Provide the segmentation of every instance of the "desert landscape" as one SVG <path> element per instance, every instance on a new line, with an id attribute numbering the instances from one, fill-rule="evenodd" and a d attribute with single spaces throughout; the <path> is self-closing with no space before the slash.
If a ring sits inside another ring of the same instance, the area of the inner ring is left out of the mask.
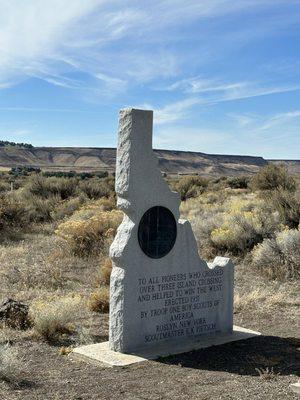
<path id="1" fill-rule="evenodd" d="M 1 296 L 22 303 L 26 313 L 2 314 L 0 333 L 1 395 L 3 399 L 115 399 L 119 398 L 138 399 L 205 399 L 210 397 L 240 399 L 246 395 L 254 399 L 297 399 L 288 386 L 295 382 L 299 366 L 299 286 L 300 244 L 299 221 L 300 205 L 299 178 L 288 173 L 285 167 L 267 163 L 256 175 L 235 177 L 165 176 L 169 186 L 181 194 L 181 216 L 191 221 L 197 240 L 199 252 L 204 259 L 211 260 L 217 255 L 230 256 L 235 264 L 234 323 L 260 331 L 263 336 L 219 346 L 217 353 L 214 347 L 145 363 L 137 366 L 107 368 L 72 360 L 72 349 L 79 345 L 108 340 L 109 285 L 111 266 L 108 250 L 122 217 L 122 212 L 116 209 L 113 176 L 54 176 L 41 172 L 21 170 L 1 173 L 0 231 L 1 235 L 0 268 Z"/>
<path id="2" fill-rule="evenodd" d="M 128 0 L 0 0 L 0 400 L 300 400 L 300 4 L 300 0 Z"/>
<path id="3" fill-rule="evenodd" d="M 8 145 L 0 148 L 0 169 L 21 167 L 37 168 L 48 172 L 61 171 L 90 172 L 105 171 L 113 173 L 115 169 L 116 157 L 116 149 L 112 148 L 77 148 L 35 147 L 31 145 L 25 147 L 21 145 L 14 146 Z M 221 155 L 208 154 L 197 152 L 162 150 L 157 149 L 153 150 L 158 158 L 159 167 L 162 171 L 172 175 L 183 174 L 196 174 L 207 177 L 227 175 L 231 176 L 257 173 L 261 166 L 267 165 L 268 161 L 262 157 L 256 156 L 230 155 Z M 300 174 L 300 160 L 270 160 L 271 163 L 279 164 L 284 164 L 291 174 Z"/>

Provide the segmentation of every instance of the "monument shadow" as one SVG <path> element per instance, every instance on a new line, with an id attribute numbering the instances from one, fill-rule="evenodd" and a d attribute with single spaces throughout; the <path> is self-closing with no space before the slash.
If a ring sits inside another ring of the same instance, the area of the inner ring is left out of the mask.
<path id="1" fill-rule="evenodd" d="M 255 376 L 269 372 L 282 375 L 299 375 L 300 369 L 300 355 L 298 349 L 300 345 L 300 338 L 271 336 L 266 336 L 262 335 L 240 341 L 232 342 L 221 345 L 214 346 L 185 353 L 166 357 L 155 360 L 163 364 L 176 365 L 185 368 L 189 368 L 213 371 L 222 371 L 240 375 L 246 375 Z"/>

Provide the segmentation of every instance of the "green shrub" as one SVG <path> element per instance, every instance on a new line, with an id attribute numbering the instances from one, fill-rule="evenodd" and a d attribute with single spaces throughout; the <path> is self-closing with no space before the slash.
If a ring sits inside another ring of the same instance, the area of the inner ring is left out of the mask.
<path id="1" fill-rule="evenodd" d="M 10 146 L 14 147 L 27 148 L 33 148 L 33 145 L 28 143 L 20 143 L 9 141 L 0 140 L 0 147 L 10 147 Z"/>
<path id="2" fill-rule="evenodd" d="M 276 234 L 275 238 L 270 239 L 266 239 L 253 250 L 252 255 L 252 264 L 264 275 L 271 279 L 277 279 L 281 280 L 290 279 L 296 279 L 300 277 L 300 231 L 295 229 L 293 230 L 285 230 Z"/>
<path id="3" fill-rule="evenodd" d="M 236 177 L 228 178 L 227 182 L 229 187 L 233 189 L 247 189 L 249 184 L 250 178 L 245 176 L 239 176 L 241 177 Z"/>
<path id="4" fill-rule="evenodd" d="M 274 208 L 274 209 L 278 211 L 281 217 L 282 223 L 290 228 L 297 228 L 299 224 L 300 218 L 300 191 L 293 193 L 287 190 L 277 190 L 272 192 L 265 195 L 266 202 L 269 202 Z"/>
<path id="5" fill-rule="evenodd" d="M 11 190 L 11 184 L 9 182 L 1 181 L 0 182 L 0 193 L 2 193 L 7 192 Z"/>
<path id="6" fill-rule="evenodd" d="M 58 202 L 57 198 L 52 196 L 47 199 L 43 199 L 22 190 L 20 191 L 11 192 L 6 195 L 0 196 L 0 230 L 4 231 L 8 229 L 14 229 L 28 227 L 31 223 L 47 222 L 52 220 L 51 214 Z"/>
<path id="7" fill-rule="evenodd" d="M 26 210 L 23 204 L 18 200 L 12 196 L 6 195 L 2 195 L 0 198 L 0 230 L 11 227 L 16 225 L 20 225 L 22 226 L 24 222 L 24 218 L 26 214 Z"/>
<path id="8" fill-rule="evenodd" d="M 182 178 L 176 183 L 175 182 L 174 188 L 180 195 L 182 201 L 184 201 L 189 198 L 196 197 L 204 191 L 204 190 L 208 185 L 208 180 L 204 178 L 197 176 L 186 176 Z"/>
<path id="9" fill-rule="evenodd" d="M 88 198 L 93 199 L 98 199 L 102 197 L 110 197 L 113 195 L 114 191 L 114 180 L 110 178 L 104 178 L 102 179 L 94 179 L 80 182 L 79 188 Z"/>
<path id="10" fill-rule="evenodd" d="M 294 179 L 289 175 L 287 170 L 284 166 L 280 165 L 280 166 L 273 164 L 269 164 L 260 169 L 258 173 L 252 177 L 251 181 L 251 185 L 254 190 L 269 191 L 277 190 L 281 190 L 293 192 L 296 188 L 296 184 Z"/>
<path id="11" fill-rule="evenodd" d="M 95 172 L 95 176 L 97 176 L 99 178 L 105 178 L 109 176 L 108 172 L 106 171 L 100 171 L 96 173 Z"/>
<path id="12" fill-rule="evenodd" d="M 45 171 L 41 173 L 43 174 L 42 175 L 46 177 L 56 177 L 63 178 L 61 177 L 67 178 L 76 177 L 82 180 L 89 179 L 94 177 L 103 178 L 108 176 L 108 172 L 106 171 L 99 171 L 94 173 L 92 172 L 85 172 L 65 171 Z"/>
<path id="13" fill-rule="evenodd" d="M 27 176 L 31 173 L 36 173 L 36 174 L 41 172 L 42 171 L 38 168 L 32 167 L 22 166 L 20 167 L 15 167 L 11 168 L 9 174 L 15 176 L 15 177 L 22 176 Z"/>
<path id="14" fill-rule="evenodd" d="M 214 178 L 212 181 L 213 184 L 219 184 L 220 182 L 224 182 L 224 181 L 226 182 L 228 178 L 225 176 L 219 176 L 221 177 Z"/>
<path id="15" fill-rule="evenodd" d="M 60 201 L 50 213 L 53 220 L 56 221 L 64 219 L 65 217 L 69 217 L 83 205 L 87 200 L 85 196 L 84 195 L 80 195 L 80 196 L 68 199 L 69 200 Z"/>
<path id="16" fill-rule="evenodd" d="M 32 176 L 29 182 L 28 181 L 27 189 L 30 193 L 40 197 L 46 199 L 52 196 L 57 196 L 64 200 L 75 196 L 77 192 L 78 184 L 78 180 L 74 178 L 60 178 L 52 177 L 46 178 L 40 175 Z"/>
<path id="17" fill-rule="evenodd" d="M 52 220 L 51 214 L 57 203 L 57 199 L 53 195 L 48 199 L 42 199 L 37 196 L 27 197 L 27 203 L 25 207 L 25 214 L 23 218 L 24 223 L 47 222 Z"/>

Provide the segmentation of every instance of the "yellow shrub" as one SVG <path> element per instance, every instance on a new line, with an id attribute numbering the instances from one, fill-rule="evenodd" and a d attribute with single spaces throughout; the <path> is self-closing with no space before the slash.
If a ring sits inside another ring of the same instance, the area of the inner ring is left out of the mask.
<path id="1" fill-rule="evenodd" d="M 235 199 L 233 201 L 229 201 L 227 205 L 226 210 L 223 216 L 223 221 L 220 226 L 212 230 L 211 235 L 211 240 L 216 248 L 237 254 L 242 253 L 252 248 L 256 244 L 262 241 L 264 237 L 269 237 L 279 225 L 278 221 L 276 221 L 276 217 L 269 211 L 268 215 L 263 208 L 261 202 L 250 202 L 249 200 Z"/>
<path id="2" fill-rule="evenodd" d="M 227 227 L 222 226 L 217 228 L 216 228 L 211 232 L 211 236 L 212 240 L 216 242 L 217 240 L 220 244 L 222 241 L 224 242 L 229 240 L 229 238 L 233 238 L 234 236 L 234 232 Z"/>
<path id="3" fill-rule="evenodd" d="M 68 245 L 71 252 L 76 255 L 84 257 L 95 255 L 107 250 L 107 249 L 111 242 L 122 219 L 122 212 L 117 210 L 107 211 L 102 211 L 91 209 L 81 209 L 69 220 L 60 224 L 55 233 L 60 237 L 65 240 Z"/>
<path id="4" fill-rule="evenodd" d="M 273 210 L 269 204 L 252 193 L 247 193 L 231 194 L 231 190 L 226 192 L 212 193 L 209 192 L 205 195 L 195 199 L 190 199 L 181 205 L 181 213 L 191 221 L 202 256 L 211 257 L 221 253 L 225 253 L 242 254 L 253 248 L 254 245 L 261 242 L 265 238 L 271 237 L 275 231 L 282 229 L 279 213 Z"/>
<path id="5" fill-rule="evenodd" d="M 106 198 L 104 197 L 100 199 L 93 201 L 89 203 L 85 206 L 85 210 L 104 211 L 110 211 L 114 209 L 115 209 L 116 205 L 115 199 L 113 198 Z"/>

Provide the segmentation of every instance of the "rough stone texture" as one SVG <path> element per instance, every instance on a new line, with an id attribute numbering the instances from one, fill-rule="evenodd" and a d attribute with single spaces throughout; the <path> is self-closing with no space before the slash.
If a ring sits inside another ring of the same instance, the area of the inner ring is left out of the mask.
<path id="1" fill-rule="evenodd" d="M 146 361 L 146 360 L 169 356 L 170 354 L 167 347 L 165 347 L 163 342 L 155 347 L 155 353 L 150 349 L 138 352 L 137 354 L 126 354 L 113 351 L 109 349 L 109 341 L 100 343 L 82 346 L 75 349 L 70 355 L 71 358 L 78 358 L 86 361 L 104 364 L 108 366 L 124 366 Z M 233 328 L 233 333 L 202 337 L 200 342 L 193 341 L 185 342 L 177 342 L 172 349 L 172 355 L 179 354 L 193 350 L 198 350 L 204 348 L 223 344 L 234 341 L 243 340 L 260 335 L 260 333 L 247 329 L 235 326 Z"/>
<path id="2" fill-rule="evenodd" d="M 195 238 L 189 221 L 179 219 L 179 195 L 170 190 L 157 167 L 158 162 L 152 150 L 152 127 L 153 115 L 152 111 L 126 109 L 119 112 L 119 131 L 116 174 L 116 191 L 118 198 L 118 206 L 125 214 L 109 253 L 113 263 L 110 291 L 110 320 L 109 341 L 111 350 L 126 353 L 148 350 L 154 353 L 157 346 L 162 344 L 170 354 L 175 343 L 192 343 L 203 336 L 232 333 L 233 325 L 233 264 L 229 259 L 217 257 L 210 266 L 199 257 Z M 144 213 L 153 206 L 163 206 L 171 210 L 177 222 L 177 237 L 174 247 L 164 258 L 152 259 L 143 254 L 138 242 L 137 233 L 139 222 Z"/>
<path id="3" fill-rule="evenodd" d="M 3 321 L 7 325 L 13 328 L 21 329 L 25 329 L 29 327 L 30 323 L 28 315 L 29 309 L 28 305 L 22 303 L 18 301 L 11 299 L 5 299 L 0 306 L 0 321 Z"/>

